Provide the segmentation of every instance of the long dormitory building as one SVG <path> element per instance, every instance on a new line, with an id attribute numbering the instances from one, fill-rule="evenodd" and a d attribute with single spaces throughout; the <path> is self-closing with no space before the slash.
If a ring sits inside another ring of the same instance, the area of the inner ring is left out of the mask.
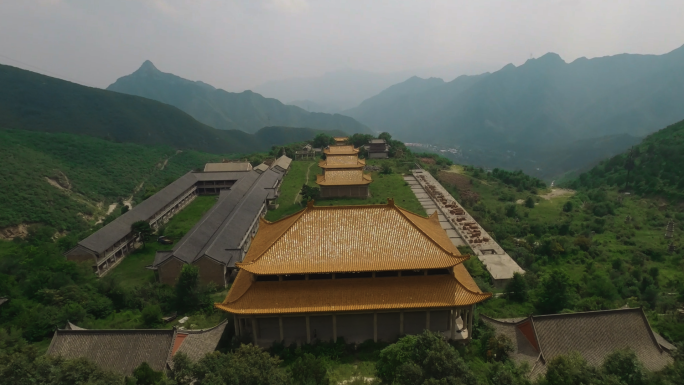
<path id="1" fill-rule="evenodd" d="M 139 221 L 147 221 L 154 230 L 168 222 L 173 216 L 185 207 L 199 195 L 219 195 L 219 201 L 222 192 L 229 191 L 242 179 L 255 182 L 259 179 L 260 173 L 246 167 L 238 171 L 189 172 L 181 177 L 138 205 L 78 243 L 76 247 L 64 254 L 68 260 L 80 262 L 92 262 L 93 271 L 99 276 L 106 274 L 113 267 L 136 248 L 138 243 L 136 236 L 131 230 L 132 224 Z M 285 172 L 282 167 L 271 167 L 268 172 L 280 175 L 270 194 L 263 199 L 274 200 L 277 195 L 277 189 Z M 278 159 L 277 164 L 289 166 L 289 159 Z M 227 167 L 217 167 L 225 170 Z"/>
<path id="2" fill-rule="evenodd" d="M 216 204 L 201 219 L 176 245 L 173 250 L 157 252 L 152 268 L 157 271 L 160 282 L 174 285 L 184 264 L 191 264 L 198 267 L 201 282 L 206 283 L 212 282 L 218 286 L 223 287 L 227 285 L 229 277 L 238 262 L 242 261 L 259 227 L 260 220 L 266 213 L 276 196 L 283 174 L 273 167 L 261 173 L 253 171 L 235 183 L 231 189 L 222 191 Z"/>

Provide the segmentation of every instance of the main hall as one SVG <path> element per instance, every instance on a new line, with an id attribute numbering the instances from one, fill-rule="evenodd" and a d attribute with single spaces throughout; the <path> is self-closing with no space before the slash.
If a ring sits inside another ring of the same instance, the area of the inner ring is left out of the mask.
<path id="1" fill-rule="evenodd" d="M 243 262 L 236 264 L 240 271 L 225 300 L 215 306 L 235 316 L 236 335 L 250 335 L 255 344 L 267 346 L 277 341 L 288 343 L 310 343 L 316 340 L 336 340 L 341 337 L 351 344 L 368 340 L 393 341 L 402 335 L 419 333 L 426 329 L 442 333 L 447 339 L 471 338 L 473 312 L 475 305 L 491 297 L 491 293 L 482 293 L 462 263 L 470 257 L 460 254 L 440 225 L 437 214 L 426 218 L 396 206 L 391 198 L 386 204 L 349 206 L 315 206 L 311 200 L 305 209 L 275 222 L 268 222 L 262 218 L 257 234 Z"/>

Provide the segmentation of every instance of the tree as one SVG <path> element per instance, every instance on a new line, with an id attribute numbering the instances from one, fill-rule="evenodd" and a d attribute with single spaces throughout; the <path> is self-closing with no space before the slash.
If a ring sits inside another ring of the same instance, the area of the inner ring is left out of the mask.
<path id="1" fill-rule="evenodd" d="M 377 137 L 380 139 L 384 139 L 389 145 L 389 143 L 392 139 L 392 135 L 387 132 L 383 132 Z"/>
<path id="2" fill-rule="evenodd" d="M 547 366 L 546 381 L 547 385 L 575 385 L 580 384 L 589 385 L 594 384 L 598 385 L 600 382 L 599 374 L 597 370 L 589 365 L 585 359 L 578 353 L 574 352 L 567 356 L 561 355 L 552 359 Z"/>
<path id="3" fill-rule="evenodd" d="M 163 376 L 163 372 L 158 372 L 152 369 L 147 362 L 143 362 L 133 371 L 133 375 L 136 379 L 136 385 L 156 385 L 162 380 Z"/>
<path id="4" fill-rule="evenodd" d="M 333 137 L 328 135 L 324 133 L 320 133 L 315 136 L 312 143 L 312 146 L 316 148 L 323 148 L 335 143 Z"/>
<path id="5" fill-rule="evenodd" d="M 402 338 L 396 343 L 387 347 L 380 352 L 380 356 L 376 364 L 377 375 L 384 383 L 400 385 L 429 384 L 457 384 L 472 385 L 477 384 L 477 380 L 456 350 L 446 342 L 441 335 L 426 330 L 421 335 L 409 335 Z"/>
<path id="6" fill-rule="evenodd" d="M 284 385 L 292 383 L 288 372 L 279 367 L 282 360 L 271 356 L 258 347 L 251 345 L 242 345 L 233 353 L 225 353 L 215 352 L 209 353 L 192 366 L 191 370 L 195 385 L 223 384 L 234 385 Z"/>
<path id="7" fill-rule="evenodd" d="M 554 314 L 570 306 L 571 298 L 571 286 L 569 276 L 563 270 L 555 269 L 543 278 L 540 287 L 539 299 L 536 305 L 538 310 L 543 314 Z"/>
<path id="8" fill-rule="evenodd" d="M 148 305 L 144 308 L 142 312 L 143 324 L 147 327 L 153 328 L 158 325 L 162 322 L 162 311 L 158 303 L 153 305 Z"/>
<path id="9" fill-rule="evenodd" d="M 308 186 L 307 184 L 304 184 L 301 189 L 300 193 L 303 199 L 303 200 L 307 201 L 314 200 L 314 201 L 319 199 L 320 197 L 320 189 L 321 188 Z"/>
<path id="10" fill-rule="evenodd" d="M 199 267 L 189 264 L 184 264 L 182 268 L 176 283 L 175 290 L 177 305 L 178 310 L 182 312 L 190 311 L 198 306 L 199 298 Z"/>
<path id="11" fill-rule="evenodd" d="M 143 249 L 145 246 L 145 242 L 150 239 L 148 238 L 152 235 L 153 231 L 150 225 L 147 221 L 136 221 L 131 226 L 131 230 L 137 237 L 139 239 L 143 242 Z"/>
<path id="12" fill-rule="evenodd" d="M 328 377 L 327 366 L 324 359 L 315 357 L 311 354 L 306 353 L 301 357 L 300 357 L 291 365 L 290 370 L 291 375 L 294 385 L 307 385 L 311 384 L 322 385 L 329 385 L 330 381 Z"/>
<path id="13" fill-rule="evenodd" d="M 383 174 L 387 175 L 392 174 L 393 171 L 391 167 L 388 163 L 383 163 L 380 173 Z"/>
<path id="14" fill-rule="evenodd" d="M 521 303 L 527 301 L 528 297 L 528 288 L 527 283 L 525 279 L 521 273 L 515 272 L 511 280 L 507 284 L 505 288 L 506 297 L 512 301 L 521 302 Z"/>
<path id="15" fill-rule="evenodd" d="M 514 351 L 514 347 L 513 343 L 510 338 L 503 334 L 499 334 L 497 337 L 491 336 L 487 342 L 487 356 L 488 360 L 493 361 L 505 362 L 509 358 L 509 354 Z"/>
<path id="16" fill-rule="evenodd" d="M 535 202 L 533 198 L 532 197 L 528 197 L 525 201 L 525 206 L 529 208 L 534 208 L 535 206 Z"/>
<path id="17" fill-rule="evenodd" d="M 563 206 L 563 211 L 566 212 L 571 212 L 573 209 L 573 205 L 572 201 L 567 201 Z"/>
<path id="18" fill-rule="evenodd" d="M 621 384 L 630 385 L 641 385 L 646 383 L 646 373 L 641 363 L 638 359 L 633 351 L 626 349 L 624 350 L 617 350 L 606 357 L 602 366 L 604 373 L 615 376 L 619 379 Z"/>
<path id="19" fill-rule="evenodd" d="M 627 176 L 626 180 L 625 189 L 628 189 L 629 185 L 630 177 L 630 173 L 635 167 L 635 160 L 634 149 L 632 148 L 628 154 L 626 159 L 625 162 L 624 167 L 627 171 Z"/>

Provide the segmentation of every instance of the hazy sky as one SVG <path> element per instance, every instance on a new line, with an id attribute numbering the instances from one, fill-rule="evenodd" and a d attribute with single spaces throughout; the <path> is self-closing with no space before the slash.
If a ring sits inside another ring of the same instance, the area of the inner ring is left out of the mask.
<path id="1" fill-rule="evenodd" d="M 519 65 L 531 56 L 537 57 L 552 50 L 569 62 L 581 56 L 592 57 L 626 53 L 663 54 L 684 44 L 684 0 L 678 0 L 476 0 L 423 1 L 379 0 L 93 0 L 0 0 L 0 63 L 36 70 L 9 58 L 40 68 L 45 73 L 92 86 L 105 87 L 121 76 L 131 73 L 147 58 L 163 71 L 194 80 L 200 80 L 231 91 L 239 91 L 273 79 L 314 76 L 340 69 L 358 69 L 379 72 L 392 72 L 464 62 L 473 62 L 499 66 L 510 62 Z"/>

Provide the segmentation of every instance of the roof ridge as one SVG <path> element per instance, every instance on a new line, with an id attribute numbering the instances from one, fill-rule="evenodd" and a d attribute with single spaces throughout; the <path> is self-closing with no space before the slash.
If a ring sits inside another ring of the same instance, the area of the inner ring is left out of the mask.
<path id="1" fill-rule="evenodd" d="M 529 316 L 529 322 L 531 323 L 534 336 L 535 340 L 536 340 L 539 351 L 539 356 L 544 362 L 545 363 L 546 361 L 542 347 L 542 344 L 538 335 L 534 321 L 534 316 Z"/>
<path id="2" fill-rule="evenodd" d="M 453 252 L 446 249 L 441 243 L 434 239 L 422 229 L 420 225 L 419 225 L 409 218 L 406 214 L 403 209 L 393 203 L 392 204 L 388 204 L 388 206 L 392 207 L 400 213 L 407 220 L 422 234 L 435 244 L 439 248 L 450 255 L 454 257 L 462 256 L 459 251 L 458 254 Z M 464 259 L 461 263 L 468 259 L 468 258 Z M 430 217 L 426 218 L 429 219 Z"/>
<path id="3" fill-rule="evenodd" d="M 487 319 L 488 320 L 499 324 L 512 326 L 516 326 L 531 319 L 531 316 L 526 317 L 519 321 L 515 322 L 510 322 L 502 321 L 486 315 L 482 314 L 479 315 L 479 316 Z"/>
<path id="4" fill-rule="evenodd" d="M 485 296 L 486 298 L 484 299 L 490 299 L 493 295 L 494 294 L 487 292 L 477 292 L 472 290 L 467 287 L 462 283 L 461 283 L 455 275 L 450 275 L 457 283 L 460 286 L 469 293 L 475 295 Z"/>
<path id="5" fill-rule="evenodd" d="M 663 348 L 658 341 L 650 324 L 643 310 L 643 308 L 639 307 L 640 312 L 639 312 L 642 317 L 643 320 L 646 324 L 648 328 L 649 334 L 650 335 L 652 340 L 661 353 L 663 352 Z"/>
<path id="6" fill-rule="evenodd" d="M 644 311 L 640 308 L 620 308 L 616 309 L 598 310 L 593 311 L 589 311 L 566 313 L 551 314 L 537 315 L 533 315 L 530 317 L 537 318 L 547 318 L 558 317 L 575 316 L 592 314 L 605 313 L 620 312 L 637 311 L 641 310 L 642 313 Z"/>
<path id="7" fill-rule="evenodd" d="M 199 334 L 212 331 L 213 330 L 219 327 L 228 322 L 228 319 L 225 319 L 225 320 L 214 326 L 209 328 L 204 329 L 190 330 L 185 330 L 179 331 L 179 333 L 194 334 Z"/>
<path id="8" fill-rule="evenodd" d="M 90 334 L 107 332 L 116 333 L 130 333 L 134 334 L 151 333 L 157 333 L 161 334 L 170 332 L 173 329 L 74 329 L 57 329 L 56 332 L 65 333 L 77 333 Z"/>

